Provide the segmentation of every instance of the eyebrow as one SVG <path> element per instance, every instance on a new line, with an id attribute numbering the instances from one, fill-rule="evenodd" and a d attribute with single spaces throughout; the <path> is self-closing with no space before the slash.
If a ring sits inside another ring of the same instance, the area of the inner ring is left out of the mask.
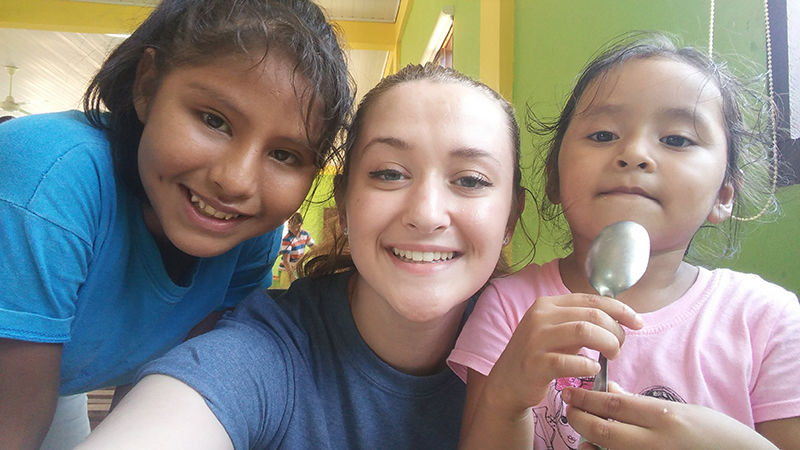
<path id="1" fill-rule="evenodd" d="M 487 151 L 479 148 L 471 147 L 459 147 L 449 152 L 450 156 L 452 156 L 464 159 L 478 159 L 483 158 L 490 159 L 499 163 L 499 161 L 494 155 Z M 408 150 L 412 147 L 408 142 L 396 137 L 379 137 L 372 138 L 363 148 L 366 150 L 371 146 L 377 144 L 383 144 L 401 150 Z"/>
<path id="2" fill-rule="evenodd" d="M 672 108 L 665 108 L 659 111 L 659 114 L 669 118 L 682 119 L 698 123 L 705 127 L 709 123 L 709 119 L 703 114 L 696 109 L 691 110 L 679 107 Z"/>
<path id="3" fill-rule="evenodd" d="M 364 145 L 364 151 L 365 150 L 374 145 L 378 144 L 382 144 L 403 150 L 406 150 L 410 148 L 409 144 L 401 139 L 394 137 L 387 137 L 379 136 L 372 139 Z"/>
<path id="4" fill-rule="evenodd" d="M 236 113 L 241 115 L 241 112 L 236 104 L 229 98 L 213 87 L 195 82 L 189 82 L 186 87 L 208 97 L 213 99 L 214 101 L 222 103 L 226 109 L 232 110 Z"/>
<path id="5" fill-rule="evenodd" d="M 587 117 L 591 117 L 608 114 L 609 115 L 619 115 L 624 109 L 623 105 L 613 104 L 607 103 L 598 105 L 594 103 L 590 103 L 590 105 L 582 110 L 583 111 L 576 112 L 575 116 Z"/>
<path id="6" fill-rule="evenodd" d="M 681 107 L 665 107 L 657 111 L 658 115 L 663 117 L 688 121 L 694 124 L 698 128 L 704 131 L 708 130 L 711 119 L 701 112 L 694 108 L 690 109 Z M 601 104 L 599 105 L 591 105 L 576 115 L 583 117 L 593 117 L 603 115 L 617 116 L 623 113 L 625 109 L 623 105 L 613 104 Z"/>

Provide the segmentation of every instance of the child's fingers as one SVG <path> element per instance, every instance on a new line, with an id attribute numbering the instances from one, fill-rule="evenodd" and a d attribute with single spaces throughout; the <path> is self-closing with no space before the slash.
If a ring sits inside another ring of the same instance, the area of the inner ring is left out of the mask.
<path id="1" fill-rule="evenodd" d="M 515 332 L 515 338 L 511 341 L 525 341 L 520 354 L 551 353 L 578 354 L 583 347 L 595 350 L 610 358 L 616 357 L 625 338 L 625 331 L 623 327 L 603 311 L 597 308 L 575 307 L 557 307 L 546 311 L 540 310 L 530 310 Z"/>
<path id="2" fill-rule="evenodd" d="M 625 406 L 615 402 L 613 396 L 631 398 L 636 396 L 605 393 L 576 388 L 567 388 L 561 393 L 567 404 L 566 416 L 570 426 L 588 441 L 603 447 L 648 448 L 647 444 L 652 439 L 649 428 L 644 427 L 637 423 L 620 420 L 608 420 L 609 416 L 605 413 L 599 414 L 595 402 L 598 398 L 605 397 L 605 401 L 611 405 L 610 409 L 615 411 L 614 415 Z M 584 406 L 588 404 L 592 406 L 585 409 L 579 405 Z"/>
<path id="3" fill-rule="evenodd" d="M 632 394 L 620 386 L 619 384 L 614 381 L 609 380 L 607 384 L 608 386 L 608 392 L 621 394 L 632 395 L 634 394 Z"/>
<path id="4" fill-rule="evenodd" d="M 601 392 L 572 388 L 565 388 L 562 396 L 568 405 L 595 416 L 612 420 L 616 422 L 633 425 L 644 428 L 652 428 L 657 426 L 664 420 L 664 416 L 670 413 L 670 408 L 677 405 L 667 401 L 644 396 L 606 392 Z"/>
<path id="5" fill-rule="evenodd" d="M 641 317 L 625 304 L 615 299 L 589 294 L 570 294 L 566 295 L 539 298 L 527 312 L 520 325 L 524 327 L 523 323 L 531 325 L 535 329 L 542 330 L 549 326 L 555 326 L 565 323 L 585 322 L 597 325 L 616 335 L 620 343 L 624 341 L 624 331 L 623 326 L 633 329 L 641 328 L 643 324 Z M 581 332 L 582 324 L 575 324 L 577 332 Z"/>
<path id="6" fill-rule="evenodd" d="M 594 308 L 602 310 L 615 321 L 631 329 L 640 329 L 643 325 L 643 321 L 640 315 L 627 305 L 619 300 L 598 295 L 588 294 L 571 294 L 558 297 L 555 304 L 562 307 L 571 307 Z"/>

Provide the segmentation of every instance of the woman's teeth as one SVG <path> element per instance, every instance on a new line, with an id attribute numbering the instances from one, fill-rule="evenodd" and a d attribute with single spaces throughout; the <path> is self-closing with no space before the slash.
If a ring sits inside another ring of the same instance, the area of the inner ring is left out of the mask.
<path id="1" fill-rule="evenodd" d="M 193 204 L 197 206 L 197 210 L 207 216 L 217 218 L 217 219 L 228 220 L 239 217 L 239 214 L 233 214 L 221 212 L 206 204 L 194 194 L 191 194 L 190 200 Z"/>
<path id="2" fill-rule="evenodd" d="M 395 255 L 402 259 L 415 262 L 422 262 L 445 261 L 452 259 L 456 252 L 428 252 L 404 250 L 393 248 L 392 251 Z"/>

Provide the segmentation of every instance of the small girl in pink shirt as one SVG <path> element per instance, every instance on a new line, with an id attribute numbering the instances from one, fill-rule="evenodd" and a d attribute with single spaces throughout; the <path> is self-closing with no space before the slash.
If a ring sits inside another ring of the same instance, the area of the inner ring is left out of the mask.
<path id="1" fill-rule="evenodd" d="M 754 275 L 699 267 L 684 260 L 699 228 L 713 226 L 731 238 L 735 228 L 730 217 L 752 199 L 746 190 L 765 173 L 749 170 L 771 145 L 748 126 L 740 100 L 741 85 L 705 56 L 692 48 L 676 48 L 669 39 L 656 35 L 622 41 L 589 64 L 579 79 L 557 123 L 545 129 L 553 135 L 544 170 L 546 197 L 563 211 L 572 239 L 572 254 L 541 266 L 532 264 L 510 276 L 493 280 L 483 293 L 447 362 L 468 385 L 461 435 L 462 448 L 578 448 L 580 435 L 599 446 L 614 448 L 800 448 L 800 303 L 795 295 Z M 615 299 L 582 293 L 593 292 L 583 268 L 591 241 L 605 226 L 622 220 L 634 220 L 647 228 L 651 242 L 650 262 L 642 280 Z M 592 379 L 599 370 L 598 352 L 608 357 L 611 392 L 591 392 Z"/>

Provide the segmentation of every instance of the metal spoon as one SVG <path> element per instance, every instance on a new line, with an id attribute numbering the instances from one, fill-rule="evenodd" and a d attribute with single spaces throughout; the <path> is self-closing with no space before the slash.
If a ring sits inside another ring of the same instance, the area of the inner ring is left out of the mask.
<path id="1" fill-rule="evenodd" d="M 590 284 L 601 295 L 613 298 L 635 284 L 645 272 L 649 261 L 650 245 L 649 234 L 643 226 L 633 221 L 621 221 L 607 226 L 596 236 L 591 245 L 585 261 L 585 268 Z M 601 366 L 601 370 L 595 378 L 593 385 L 593 390 L 607 392 L 607 358 L 600 353 L 598 360 Z"/>
<path id="2" fill-rule="evenodd" d="M 607 226 L 596 236 L 591 245 L 585 261 L 585 269 L 591 285 L 600 295 L 614 298 L 619 294 L 634 285 L 644 274 L 648 265 L 650 248 L 649 234 L 643 226 L 633 221 L 621 221 Z M 602 370 L 594 377 L 593 390 L 607 392 L 608 372 L 607 358 L 600 353 L 598 360 Z M 580 442 L 586 442 L 582 437 Z"/>

